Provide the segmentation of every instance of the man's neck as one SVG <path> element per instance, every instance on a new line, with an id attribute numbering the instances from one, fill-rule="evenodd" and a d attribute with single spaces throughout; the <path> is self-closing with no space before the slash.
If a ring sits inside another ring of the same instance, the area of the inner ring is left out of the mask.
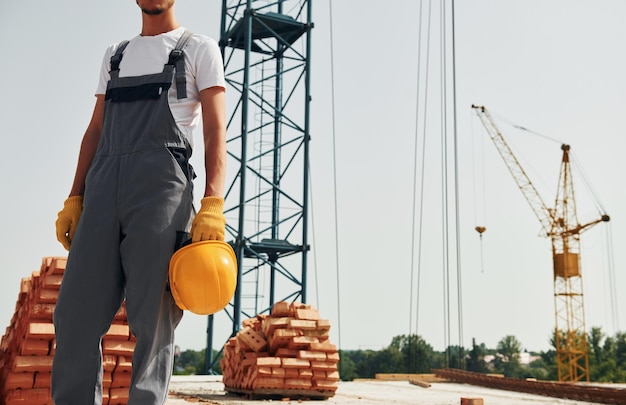
<path id="1" fill-rule="evenodd" d="M 156 15 L 148 15 L 142 12 L 142 25 L 141 36 L 154 36 L 168 32 L 180 27 L 180 25 L 175 18 L 173 8 L 162 14 Z"/>

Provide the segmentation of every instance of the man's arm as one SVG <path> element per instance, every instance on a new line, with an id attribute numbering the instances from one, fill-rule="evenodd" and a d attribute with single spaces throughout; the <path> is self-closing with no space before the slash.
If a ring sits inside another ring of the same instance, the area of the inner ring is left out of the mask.
<path id="1" fill-rule="evenodd" d="M 204 197 L 211 196 L 224 197 L 224 186 L 226 171 L 226 142 L 225 89 L 218 86 L 205 89 L 200 92 L 200 98 L 202 109 L 203 133 L 206 179 Z"/>
<path id="2" fill-rule="evenodd" d="M 81 144 L 76 171 L 72 187 L 70 192 L 70 196 L 83 195 L 85 188 L 85 180 L 88 170 L 95 155 L 98 144 L 102 133 L 104 109 L 104 95 L 97 95 L 94 110 L 90 122 L 84 135 Z"/>
<path id="3" fill-rule="evenodd" d="M 217 86 L 201 90 L 200 97 L 202 108 L 203 130 L 206 178 L 204 197 L 201 201 L 201 206 L 192 223 L 191 232 L 192 241 L 196 242 L 204 240 L 224 240 L 226 221 L 223 213 L 224 197 L 224 187 L 226 168 L 225 89 Z"/>
<path id="4" fill-rule="evenodd" d="M 57 240 L 69 251 L 74 233 L 82 211 L 83 196 L 85 189 L 85 180 L 87 172 L 93 160 L 102 133 L 104 106 L 104 95 L 97 95 L 96 102 L 90 123 L 82 139 L 74 181 L 68 198 L 65 200 L 63 209 L 58 213 L 58 217 L 55 224 Z"/>

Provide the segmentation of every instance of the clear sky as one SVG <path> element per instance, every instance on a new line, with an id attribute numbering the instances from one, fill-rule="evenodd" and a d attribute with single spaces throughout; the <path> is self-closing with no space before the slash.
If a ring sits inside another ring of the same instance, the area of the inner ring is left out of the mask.
<path id="1" fill-rule="evenodd" d="M 626 162 L 621 153 L 625 145 L 626 77 L 626 2 L 619 0 L 465 0 L 456 2 L 456 100 L 458 151 L 463 344 L 469 347 L 472 338 L 493 348 L 506 335 L 515 335 L 527 350 L 547 350 L 555 321 L 550 240 L 539 237 L 540 225 L 470 108 L 472 103 L 485 105 L 499 120 L 500 128 L 515 149 L 549 207 L 553 205 L 561 153 L 559 144 L 514 128 L 506 120 L 572 146 L 572 153 L 612 221 L 595 227 L 583 235 L 582 256 L 587 327 L 599 326 L 610 335 L 626 326 L 625 300 L 616 293 L 625 291 L 626 193 L 623 183 Z M 408 0 L 373 2 L 345 0 L 313 2 L 312 105 L 311 177 L 313 202 L 310 301 L 333 326 L 331 339 L 346 349 L 382 349 L 397 335 L 417 332 L 438 351 L 444 349 L 444 312 L 441 160 L 440 2 Z M 9 326 L 21 280 L 39 268 L 42 257 L 67 254 L 55 238 L 54 223 L 71 186 L 81 137 L 91 115 L 100 64 L 106 45 L 138 34 L 141 16 L 133 0 L 109 2 L 12 0 L 0 2 L 0 77 L 4 78 L 0 100 L 0 120 L 5 151 L 0 162 L 2 193 L 0 248 L 0 326 Z M 219 38 L 220 0 L 179 0 L 176 7 L 179 21 L 192 31 Z M 205 344 L 206 318 L 187 313 L 177 332 L 177 344 L 183 349 L 202 349 Z M 414 178 L 414 161 L 421 168 L 424 144 L 424 196 L 421 249 L 417 241 L 418 225 L 413 226 L 413 207 L 419 212 L 419 200 L 413 201 L 414 185 L 420 186 L 420 173 Z M 576 189 L 581 223 L 598 218 L 599 213 L 584 202 L 587 191 L 581 180 Z M 332 134 L 330 3 L 332 8 L 334 61 L 335 145 Z M 453 277 L 451 295 L 452 344 L 458 344 L 456 282 Z M 332 147 L 337 155 L 337 192 L 333 189 Z M 423 14 L 420 25 L 420 3 L 425 14 L 432 3 L 431 31 Z M 416 306 L 418 250 L 420 259 L 419 306 Z M 228 321 L 217 316 L 217 329 L 229 331 Z M 451 246 L 451 273 L 456 274 L 455 246 Z M 482 243 L 473 227 L 487 226 Z M 334 200 L 338 206 L 337 235 L 335 231 Z M 233 91 L 228 98 L 231 108 L 235 101 Z M 445 58 L 449 72 L 453 58 Z M 420 98 L 416 104 L 419 74 Z"/>

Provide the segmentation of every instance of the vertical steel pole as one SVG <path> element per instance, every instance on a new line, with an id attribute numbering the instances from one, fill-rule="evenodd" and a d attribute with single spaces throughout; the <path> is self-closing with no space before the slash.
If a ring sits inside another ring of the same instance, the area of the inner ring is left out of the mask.
<path id="1" fill-rule="evenodd" d="M 234 301 L 233 327 L 232 332 L 233 336 L 238 332 L 241 324 L 242 300 L 242 281 L 243 265 L 246 241 L 244 231 L 245 219 L 247 163 L 248 129 L 249 94 L 250 80 L 250 65 L 252 34 L 252 21 L 254 12 L 252 8 L 252 0 L 247 0 L 246 9 L 244 13 L 244 21 L 245 25 L 244 36 L 244 75 L 242 93 L 241 118 L 241 131 L 240 182 L 240 195 L 238 211 L 238 231 L 235 249 L 238 267 L 237 278 L 237 287 L 235 292 Z"/>
<path id="2" fill-rule="evenodd" d="M 305 102 L 304 143 L 303 186 L 303 190 L 302 237 L 302 273 L 301 284 L 302 292 L 301 299 L 303 303 L 307 303 L 307 266 L 308 244 L 308 215 L 309 193 L 309 153 L 310 131 L 310 108 L 311 94 L 310 90 L 311 56 L 311 45 L 312 17 L 312 0 L 308 0 L 307 7 L 306 47 L 305 86 L 304 104 Z"/>

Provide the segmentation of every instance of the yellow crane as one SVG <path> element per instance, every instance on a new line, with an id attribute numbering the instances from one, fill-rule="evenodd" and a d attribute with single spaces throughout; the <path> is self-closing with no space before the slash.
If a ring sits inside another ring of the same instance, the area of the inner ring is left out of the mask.
<path id="1" fill-rule="evenodd" d="M 611 219 L 603 212 L 599 218 L 581 225 L 577 219 L 576 205 L 570 161 L 570 145 L 561 144 L 562 156 L 558 187 L 554 208 L 548 208 L 535 187 L 506 142 L 487 109 L 483 106 L 472 105 L 514 179 L 539 220 L 545 237 L 551 238 L 552 245 L 555 313 L 556 320 L 555 335 L 556 357 L 559 381 L 571 382 L 589 381 L 589 367 L 583 296 L 582 274 L 580 260 L 580 234 L 599 222 L 606 222 Z"/>

